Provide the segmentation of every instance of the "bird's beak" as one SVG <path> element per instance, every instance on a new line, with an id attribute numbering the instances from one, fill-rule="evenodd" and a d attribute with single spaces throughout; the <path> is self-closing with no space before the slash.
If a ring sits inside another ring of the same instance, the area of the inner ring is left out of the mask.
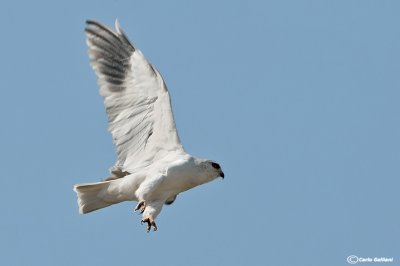
<path id="1" fill-rule="evenodd" d="M 220 175 L 220 177 L 224 178 L 224 174 L 221 170 Z"/>

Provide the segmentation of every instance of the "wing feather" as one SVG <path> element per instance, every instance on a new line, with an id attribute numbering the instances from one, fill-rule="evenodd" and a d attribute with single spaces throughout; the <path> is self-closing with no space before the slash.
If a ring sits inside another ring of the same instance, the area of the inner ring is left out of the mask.
<path id="1" fill-rule="evenodd" d="M 124 169 L 134 169 L 172 151 L 183 150 L 175 125 L 168 91 L 164 81 L 158 71 L 150 64 L 139 50 L 133 46 L 116 21 L 116 32 L 96 21 L 88 20 L 85 29 L 89 51 L 90 62 L 97 76 L 100 89 L 100 93 L 103 97 L 108 117 L 109 128 L 116 146 L 117 158 L 117 167 Z"/>

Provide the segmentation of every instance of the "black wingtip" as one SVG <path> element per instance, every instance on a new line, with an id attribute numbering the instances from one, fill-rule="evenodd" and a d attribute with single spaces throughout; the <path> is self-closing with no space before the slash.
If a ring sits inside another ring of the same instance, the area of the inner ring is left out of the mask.
<path id="1" fill-rule="evenodd" d="M 85 22 L 85 23 L 91 25 L 89 24 L 94 25 L 100 25 L 102 24 L 96 21 L 97 20 L 87 19 Z"/>
<path id="2" fill-rule="evenodd" d="M 88 19 L 87 21 L 86 19 L 86 29 L 92 26 L 94 26 L 102 29 L 103 30 L 104 30 L 112 34 L 113 35 L 117 36 L 115 32 L 111 29 L 103 24 L 97 21 Z"/>
<path id="3" fill-rule="evenodd" d="M 112 35 L 121 42 L 122 42 L 126 45 L 129 46 L 131 51 L 135 51 L 135 47 L 134 46 L 122 29 L 118 21 L 119 20 L 116 20 L 115 25 L 115 30 L 114 30 L 103 24 L 95 20 L 88 19 L 86 22 L 85 32 L 91 32 L 90 28 L 99 28 L 111 34 Z"/>

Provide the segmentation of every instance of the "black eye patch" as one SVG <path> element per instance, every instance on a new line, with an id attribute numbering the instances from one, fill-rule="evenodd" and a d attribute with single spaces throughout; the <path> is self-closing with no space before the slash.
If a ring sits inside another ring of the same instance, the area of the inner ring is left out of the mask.
<path id="1" fill-rule="evenodd" d="M 211 164 L 213 168 L 218 169 L 216 170 L 220 169 L 220 165 L 216 163 L 212 162 Z"/>

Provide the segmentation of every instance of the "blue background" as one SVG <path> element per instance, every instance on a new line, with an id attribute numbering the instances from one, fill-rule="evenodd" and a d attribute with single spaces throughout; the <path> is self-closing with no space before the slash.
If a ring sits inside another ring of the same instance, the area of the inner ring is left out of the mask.
<path id="1" fill-rule="evenodd" d="M 347 265 L 346 256 L 393 257 L 399 265 L 400 235 L 399 189 L 400 165 L 400 2 L 375 0 L 297 1 L 47 1 L 5 1 L 0 4 L 1 49 L 0 146 L 1 176 L 0 265 L 335 265 Z M 158 219 L 159 232 L 147 234 L 139 216 L 132 212 L 135 202 L 123 203 L 85 216 L 79 215 L 73 185 L 77 183 L 98 181 L 106 176 L 115 156 L 104 108 L 88 58 L 83 28 L 85 19 L 95 19 L 113 27 L 115 17 L 119 19 L 126 33 L 163 75 L 171 93 L 176 122 L 184 146 L 191 154 L 216 160 L 223 166 L 226 177 L 180 195 L 173 205 L 165 207 Z"/>

